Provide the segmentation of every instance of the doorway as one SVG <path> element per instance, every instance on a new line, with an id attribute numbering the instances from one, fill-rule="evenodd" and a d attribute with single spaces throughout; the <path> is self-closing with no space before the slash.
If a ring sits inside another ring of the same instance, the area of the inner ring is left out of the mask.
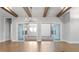
<path id="1" fill-rule="evenodd" d="M 30 41 L 36 41 L 38 36 L 38 24 L 34 23 L 28 23 L 30 24 L 26 24 L 25 31 L 25 40 Z M 27 28 L 26 29 L 26 27 L 27 27 Z"/>
<path id="2" fill-rule="evenodd" d="M 10 18 L 5 18 L 5 37 L 6 41 L 9 40 L 11 41 L 11 27 L 12 19 Z"/>

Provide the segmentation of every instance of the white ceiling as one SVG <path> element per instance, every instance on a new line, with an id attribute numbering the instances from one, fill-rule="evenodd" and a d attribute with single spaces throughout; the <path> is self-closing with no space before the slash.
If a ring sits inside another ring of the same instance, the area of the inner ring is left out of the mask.
<path id="1" fill-rule="evenodd" d="M 44 9 L 46 7 L 32 7 L 32 17 L 43 17 Z M 61 8 L 59 7 L 50 7 L 47 14 L 48 17 L 54 17 L 55 16 L 60 12 Z M 12 9 L 19 17 L 23 17 L 27 16 L 26 12 L 25 11 L 22 7 L 12 7 Z M 0 8 L 0 15 L 3 16 L 8 16 L 6 17 L 11 16 L 13 15 L 11 15 L 7 12 Z"/>
<path id="2" fill-rule="evenodd" d="M 42 17 L 44 12 L 44 8 L 42 7 L 33 7 L 32 10 L 32 17 Z"/>
<path id="3" fill-rule="evenodd" d="M 55 17 L 61 10 L 61 8 L 59 7 L 53 7 L 49 8 L 47 16 L 50 17 Z"/>
<path id="4" fill-rule="evenodd" d="M 43 17 L 44 9 L 44 7 L 33 7 L 32 10 L 32 17 Z M 53 17 L 57 15 L 61 10 L 61 8 L 59 7 L 50 7 L 47 14 L 47 17 Z"/>
<path id="5" fill-rule="evenodd" d="M 27 16 L 27 14 L 23 8 L 21 7 L 12 7 L 12 9 L 19 17 L 23 17 Z"/>

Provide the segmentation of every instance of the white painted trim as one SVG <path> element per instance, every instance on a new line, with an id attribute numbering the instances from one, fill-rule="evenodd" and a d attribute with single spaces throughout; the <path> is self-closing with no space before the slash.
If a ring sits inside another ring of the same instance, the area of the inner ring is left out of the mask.
<path id="1" fill-rule="evenodd" d="M 12 42 L 24 42 L 24 40 L 12 40 Z"/>
<path id="2" fill-rule="evenodd" d="M 0 42 L 6 42 L 8 40 L 0 40 Z"/>
<path id="3" fill-rule="evenodd" d="M 71 44 L 79 44 L 79 41 L 64 41 Z"/>
<path id="4" fill-rule="evenodd" d="M 64 40 L 60 40 L 71 44 L 79 44 L 79 41 L 72 41 Z"/>
<path id="5" fill-rule="evenodd" d="M 4 31 L 3 36 L 3 40 L 5 40 L 5 16 L 4 18 L 4 30 L 3 28 Z"/>

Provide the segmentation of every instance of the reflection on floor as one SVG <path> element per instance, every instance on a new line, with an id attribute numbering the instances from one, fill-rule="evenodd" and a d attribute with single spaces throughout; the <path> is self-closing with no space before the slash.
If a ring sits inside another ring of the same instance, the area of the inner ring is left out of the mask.
<path id="1" fill-rule="evenodd" d="M 37 52 L 44 51 L 49 52 L 54 51 L 54 45 L 53 41 L 44 41 L 40 42 L 39 40 L 39 42 L 35 41 L 25 41 L 27 42 L 22 43 L 24 42 L 8 42 L 0 43 L 0 51 L 16 51 L 14 52 L 18 51 L 18 52 L 22 51 L 33 52 Z"/>
<path id="2" fill-rule="evenodd" d="M 63 42 L 59 42 L 55 43 L 52 41 L 41 41 L 43 42 L 37 41 L 39 42 L 35 41 L 28 41 L 24 42 L 8 42 L 0 43 L 0 51 L 5 52 L 5 51 L 8 52 L 59 52 L 72 51 L 79 51 L 79 47 L 78 49 L 79 45 L 75 45 L 77 46 L 71 44 L 71 45 L 67 43 Z"/>

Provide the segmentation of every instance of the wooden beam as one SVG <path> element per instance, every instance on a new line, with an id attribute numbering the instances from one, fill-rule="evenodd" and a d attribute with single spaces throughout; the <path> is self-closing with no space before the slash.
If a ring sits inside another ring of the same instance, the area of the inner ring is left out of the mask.
<path id="1" fill-rule="evenodd" d="M 65 6 L 57 15 L 58 18 L 59 16 L 63 11 L 65 8 Z"/>
<path id="2" fill-rule="evenodd" d="M 31 13 L 28 7 L 23 7 L 23 8 L 29 17 L 32 17 Z"/>
<path id="3" fill-rule="evenodd" d="M 46 17 L 47 15 L 47 14 L 49 7 L 45 7 L 43 17 Z"/>
<path id="4" fill-rule="evenodd" d="M 18 15 L 8 7 L 7 6 L 7 10 L 5 7 L 1 7 L 2 9 L 9 13 L 15 17 L 18 17 Z"/>
<path id="5" fill-rule="evenodd" d="M 31 7 L 30 7 L 31 9 L 33 8 Z"/>
<path id="6" fill-rule="evenodd" d="M 57 17 L 59 17 L 66 13 L 70 8 L 71 10 L 71 7 L 66 8 L 65 6 L 57 15 Z"/>

